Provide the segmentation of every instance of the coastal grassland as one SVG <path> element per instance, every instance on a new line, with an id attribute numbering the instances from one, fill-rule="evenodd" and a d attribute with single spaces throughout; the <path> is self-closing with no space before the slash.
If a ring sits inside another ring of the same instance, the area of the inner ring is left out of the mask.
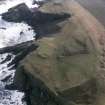
<path id="1" fill-rule="evenodd" d="M 62 4 L 55 4 L 49 5 L 49 3 L 44 6 L 46 7 L 42 7 L 43 12 L 44 11 L 57 13 L 64 11 L 69 11 L 70 15 L 72 13 L 71 12 L 75 11 L 71 18 L 64 20 L 66 21 L 60 22 L 62 21 L 56 23 L 56 25 L 60 27 L 62 29 L 60 31 L 37 40 L 37 42 L 39 46 L 36 50 L 30 53 L 24 60 L 20 62 L 20 67 L 17 69 L 14 81 L 19 87 L 20 82 L 23 84 L 25 84 L 20 81 L 20 78 L 22 80 L 24 76 L 20 76 L 20 74 L 27 76 L 25 78 L 25 83 L 27 87 L 30 92 L 30 94 L 28 90 L 29 96 L 29 98 L 32 103 L 32 105 L 37 105 L 34 103 L 38 102 L 38 105 L 42 105 L 43 104 L 48 105 L 52 105 L 54 102 L 54 105 L 94 105 L 92 104 L 96 101 L 97 91 L 97 68 L 99 61 L 99 50 L 98 46 L 99 44 L 98 39 L 99 41 L 99 36 L 101 33 L 100 29 L 96 27 L 96 21 L 92 21 L 95 20 L 84 13 L 88 13 L 86 12 L 81 12 L 81 8 L 77 9 L 78 5 L 74 6 L 74 4 L 73 3 L 69 4 L 71 2 L 68 2 L 61 5 Z M 63 103 L 61 104 L 56 104 L 55 99 L 60 101 L 57 103 Z M 25 68 L 22 71 L 21 67 Z M 51 28 L 50 27 L 51 23 L 49 26 L 49 30 Z M 71 100 L 73 103 L 75 104 L 71 104 Z M 51 97 L 52 95 L 53 93 L 53 98 Z M 67 8 L 70 7 L 69 9 Z M 44 102 L 42 101 L 45 100 Z M 47 104 L 46 102 L 47 99 Z"/>
<path id="2" fill-rule="evenodd" d="M 24 66 L 27 73 L 29 72 L 33 75 L 39 78 L 43 81 L 44 81 L 47 86 L 54 89 L 58 88 L 59 89 L 64 90 L 71 87 L 76 86 L 76 85 L 88 80 L 89 79 L 93 78 L 96 74 L 97 56 L 98 53 L 96 48 L 95 47 L 95 43 L 93 43 L 91 38 L 89 34 L 86 31 L 84 27 L 83 28 L 79 22 L 76 22 L 75 18 L 71 19 L 71 20 L 60 23 L 59 26 L 62 26 L 62 30 L 58 33 L 57 33 L 50 37 L 45 37 L 41 39 L 38 41 L 39 45 L 39 48 L 26 57 L 23 61 Z"/>

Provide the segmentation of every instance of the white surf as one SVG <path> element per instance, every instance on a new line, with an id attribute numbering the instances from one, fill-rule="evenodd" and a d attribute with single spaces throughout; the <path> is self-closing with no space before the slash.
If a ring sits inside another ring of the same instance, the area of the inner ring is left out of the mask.
<path id="1" fill-rule="evenodd" d="M 24 93 L 22 93 L 17 90 L 13 91 L 7 90 L 5 89 L 5 85 L 8 84 L 12 83 L 15 71 L 13 68 L 13 70 L 9 70 L 9 68 L 7 66 L 12 60 L 15 56 L 15 55 L 8 53 L 4 53 L 6 54 L 0 54 L 0 99 L 0 105 L 24 105 L 27 103 L 23 102 L 22 103 L 22 99 L 24 95 Z M 31 40 L 33 40 L 35 38 L 35 34 L 32 28 L 31 27 L 24 23 L 19 23 L 7 22 L 2 19 L 0 15 L 0 48 L 7 47 L 7 46 L 11 46 L 24 42 Z M 8 11 L 8 9 L 21 3 L 25 3 L 29 8 L 38 7 L 38 5 L 32 5 L 33 0 L 7 0 L 5 1 L 0 1 L 0 14 L 1 14 Z M 7 58 L 8 55 L 11 56 L 11 60 L 4 62 L 6 63 L 1 63 L 3 61 Z M 1 80 L 2 80 L 6 77 L 7 77 L 10 76 L 12 77 L 10 78 L 5 82 L 2 82 Z"/>

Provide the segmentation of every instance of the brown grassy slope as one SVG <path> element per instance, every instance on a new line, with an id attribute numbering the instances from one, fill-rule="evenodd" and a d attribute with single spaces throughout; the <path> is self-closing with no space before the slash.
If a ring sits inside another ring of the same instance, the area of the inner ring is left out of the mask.
<path id="1" fill-rule="evenodd" d="M 71 93 L 71 89 L 77 87 L 76 89 L 80 88 L 85 88 L 86 91 L 83 91 L 79 93 L 80 95 L 86 93 L 87 96 L 92 96 L 93 94 L 88 93 L 87 87 L 82 86 L 81 84 L 87 83 L 87 81 L 92 79 L 92 78 L 96 77 L 97 73 L 97 65 L 99 60 L 98 57 L 100 49 L 99 41 L 100 37 L 104 33 L 103 28 L 99 22 L 79 5 L 74 2 L 65 2 L 62 4 L 55 4 L 49 3 L 45 5 L 40 9 L 51 13 L 57 13 L 64 12 L 73 13 L 73 14 L 72 18 L 68 19 L 65 21 L 58 24 L 62 29 L 60 32 L 55 34 L 50 37 L 45 37 L 41 39 L 38 41 L 39 45 L 39 48 L 26 57 L 21 63 L 20 65 L 24 66 L 24 73 L 27 75 L 31 75 L 27 77 L 32 76 L 39 79 L 44 82 L 45 85 L 53 92 L 57 95 L 61 94 L 66 99 L 68 99 L 69 95 L 68 95 L 69 93 L 71 98 L 72 94 L 76 97 L 78 97 L 77 93 Z M 21 82 L 17 81 L 20 79 L 18 73 L 16 73 L 15 80 L 15 81 L 18 85 Z M 89 90 L 94 90 L 94 89 L 96 85 L 89 85 Z M 34 88 L 34 80 L 33 80 L 29 82 L 31 83 L 31 84 Z M 92 92 L 95 94 L 98 92 Z M 88 101 L 86 96 L 86 99 L 84 99 Z M 32 79 L 27 78 L 30 80 Z M 81 101 L 80 104 L 82 104 Z"/>
<path id="2" fill-rule="evenodd" d="M 26 69 L 26 72 L 30 72 L 34 75 L 39 77 L 40 78 L 47 84 L 54 88 L 62 88 L 61 90 L 66 88 L 74 86 L 80 83 L 85 80 L 89 79 L 90 78 L 94 75 L 95 71 L 95 66 L 97 63 L 97 59 L 96 55 L 97 51 L 95 48 L 95 44 L 96 45 L 91 37 L 89 37 L 93 34 L 87 33 L 87 30 L 82 26 L 80 21 L 78 21 L 76 16 L 73 16 L 72 19 L 69 19 L 59 24 L 62 28 L 61 32 L 60 32 L 56 34 L 52 36 L 54 37 L 46 37 L 40 40 L 39 41 L 39 45 L 40 47 L 36 50 L 38 51 L 33 52 L 24 60 L 24 64 Z M 68 11 L 68 8 L 64 6 L 66 4 L 60 5 L 56 5 L 48 4 L 43 7 L 42 8 L 43 11 L 47 9 L 47 11 L 51 12 L 60 11 L 58 12 L 66 11 L 70 13 L 70 11 Z M 38 72 L 39 74 L 35 73 Z M 50 8 L 50 9 L 47 8 L 51 7 Z M 26 68 L 30 67 L 29 68 L 29 69 Z"/>

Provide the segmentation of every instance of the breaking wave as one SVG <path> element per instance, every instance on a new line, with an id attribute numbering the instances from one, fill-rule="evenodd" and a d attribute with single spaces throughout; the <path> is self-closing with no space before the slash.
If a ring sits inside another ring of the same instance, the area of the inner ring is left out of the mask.
<path id="1" fill-rule="evenodd" d="M 10 84 L 13 82 L 13 78 L 15 73 L 15 69 L 9 70 L 10 67 L 6 66 L 14 59 L 15 55 L 10 53 L 6 53 L 4 54 L 0 54 L 0 105 L 24 105 L 27 103 L 23 102 L 22 101 L 23 96 L 24 98 L 24 93 L 20 92 L 17 90 L 7 90 L 5 89 L 5 85 Z M 29 41 L 34 39 L 35 38 L 35 34 L 33 29 L 31 27 L 24 23 L 19 23 L 7 22 L 2 19 L 0 15 L 0 48 L 7 47 L 7 46 L 11 46 L 22 43 L 23 42 Z M 1 0 L 0 3 L 0 14 L 1 14 L 8 11 L 8 9 L 21 3 L 25 3 L 29 8 L 37 7 L 39 6 L 35 4 L 35 5 L 32 4 L 33 0 Z M 2 63 L 5 59 L 9 58 L 8 59 L 10 60 L 8 60 L 3 63 Z M 1 81 L 6 78 L 7 78 L 8 78 L 5 82 Z"/>

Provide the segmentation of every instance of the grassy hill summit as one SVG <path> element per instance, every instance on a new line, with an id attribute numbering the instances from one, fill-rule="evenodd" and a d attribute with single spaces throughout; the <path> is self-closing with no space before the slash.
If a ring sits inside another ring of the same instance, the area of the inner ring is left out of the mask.
<path id="1" fill-rule="evenodd" d="M 94 39 L 95 38 L 94 34 L 91 34 L 91 32 L 88 32 L 87 28 L 82 24 L 73 12 L 72 9 L 70 10 L 66 2 L 62 2 L 49 2 L 44 4 L 39 10 L 46 13 L 52 13 L 56 14 L 67 13 L 71 15 L 71 17 L 59 21 L 59 19 L 50 22 L 46 24 L 46 21 L 43 26 L 47 25 L 47 30 L 51 30 L 53 25 L 53 29 L 56 30 L 56 26 L 60 28 L 60 30 L 52 34 L 44 35 L 45 36 L 40 38 L 35 42 L 37 43 L 39 47 L 34 51 L 29 54 L 26 58 L 21 61 L 19 66 L 18 66 L 14 80 L 14 83 L 18 89 L 26 92 L 26 96 L 27 104 L 30 105 L 94 105 L 96 101 L 99 87 L 97 86 L 98 82 L 97 79 L 97 75 L 98 55 L 99 55 L 97 43 Z"/>

